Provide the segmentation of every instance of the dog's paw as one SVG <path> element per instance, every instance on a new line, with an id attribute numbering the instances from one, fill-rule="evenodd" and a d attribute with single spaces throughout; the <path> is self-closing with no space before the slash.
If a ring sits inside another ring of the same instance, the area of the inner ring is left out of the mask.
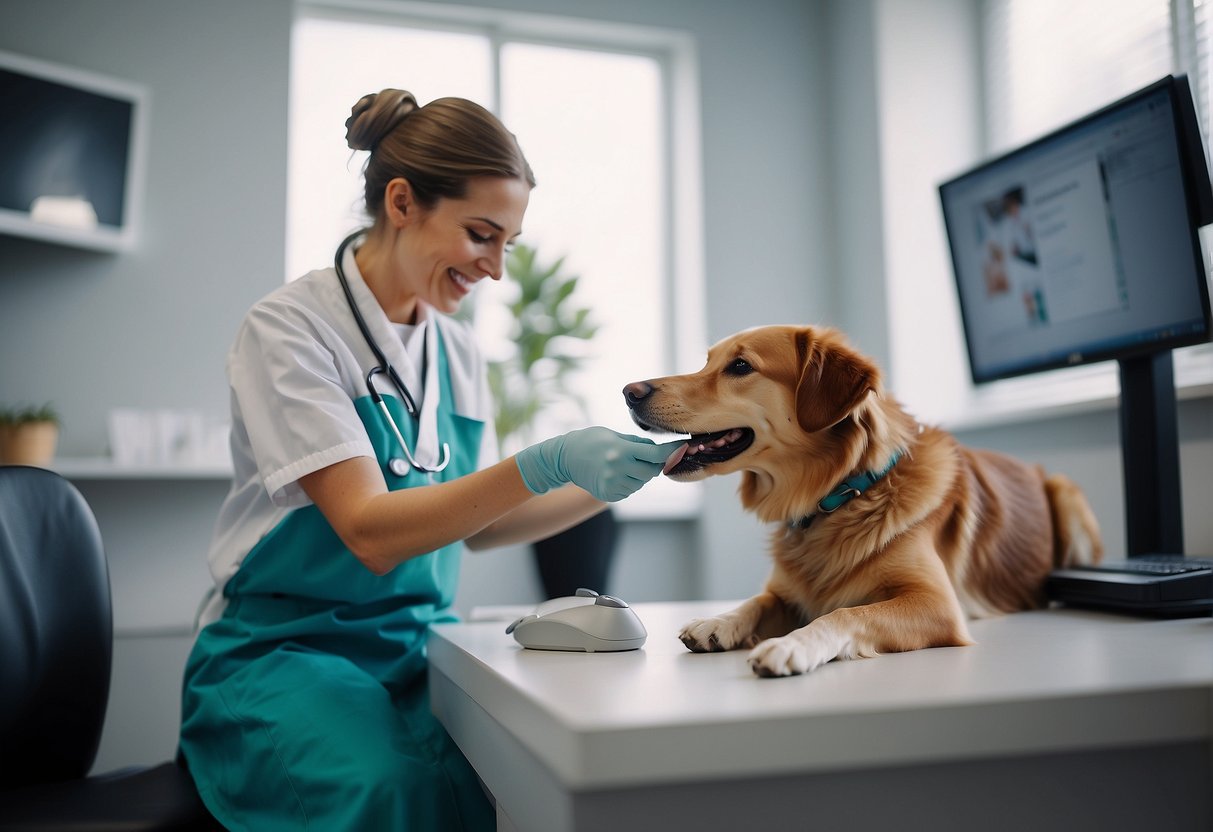
<path id="1" fill-rule="evenodd" d="M 687 648 L 694 652 L 717 652 L 752 646 L 756 640 L 753 634 L 728 618 L 722 616 L 709 618 L 695 619 L 687 623 L 679 633 L 679 638 Z"/>
<path id="2" fill-rule="evenodd" d="M 836 657 L 837 652 L 828 648 L 823 637 L 808 627 L 782 637 L 767 639 L 756 646 L 749 654 L 748 661 L 754 673 L 763 677 L 776 677 L 797 675 L 809 672 L 827 663 Z"/>

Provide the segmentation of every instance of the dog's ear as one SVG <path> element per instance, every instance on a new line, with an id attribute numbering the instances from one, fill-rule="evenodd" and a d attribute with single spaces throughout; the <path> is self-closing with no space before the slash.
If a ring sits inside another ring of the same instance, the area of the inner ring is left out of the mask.
<path id="1" fill-rule="evenodd" d="M 808 433 L 820 431 L 837 423 L 848 416 L 879 384 L 879 371 L 868 359 L 836 342 L 828 336 L 814 338 L 811 332 L 799 332 L 796 336 L 797 350 L 801 360 L 801 372 L 796 391 L 798 423 Z"/>

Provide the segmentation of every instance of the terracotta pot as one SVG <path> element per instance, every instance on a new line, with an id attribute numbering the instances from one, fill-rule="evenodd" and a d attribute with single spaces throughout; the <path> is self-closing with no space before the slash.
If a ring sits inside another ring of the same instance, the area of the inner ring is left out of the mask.
<path id="1" fill-rule="evenodd" d="M 58 437 L 58 425 L 53 422 L 25 422 L 19 424 L 0 427 L 0 463 L 12 465 L 28 465 L 46 467 L 53 459 Z"/>

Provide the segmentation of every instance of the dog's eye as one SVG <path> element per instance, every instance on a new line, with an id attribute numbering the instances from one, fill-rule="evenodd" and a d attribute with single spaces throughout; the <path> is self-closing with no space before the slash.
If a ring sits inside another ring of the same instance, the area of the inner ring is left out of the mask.
<path id="1" fill-rule="evenodd" d="M 747 375 L 753 372 L 754 368 L 743 358 L 736 358 L 734 361 L 725 367 L 725 373 L 730 375 L 741 376 Z"/>

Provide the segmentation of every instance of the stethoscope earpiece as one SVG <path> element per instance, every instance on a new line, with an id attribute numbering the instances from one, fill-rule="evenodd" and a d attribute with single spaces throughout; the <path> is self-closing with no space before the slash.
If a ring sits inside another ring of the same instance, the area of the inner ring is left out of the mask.
<path id="1" fill-rule="evenodd" d="M 358 328 L 379 364 L 366 373 L 366 383 L 369 395 L 397 439 L 405 457 L 391 457 L 388 462 L 388 468 L 396 476 L 403 477 L 407 475 L 410 467 L 425 473 L 437 473 L 445 469 L 450 461 L 449 443 L 442 443 L 442 457 L 437 466 L 428 466 L 418 463 L 409 450 L 404 438 L 383 399 L 374 386 L 373 377 L 381 373 L 387 376 L 397 391 L 409 414 L 417 418 L 418 414 L 414 400 L 395 370 L 373 338 L 358 308 L 347 280 L 342 263 L 345 251 L 349 244 L 364 232 L 358 231 L 346 237 L 338 246 L 335 258 L 335 270 Z"/>

